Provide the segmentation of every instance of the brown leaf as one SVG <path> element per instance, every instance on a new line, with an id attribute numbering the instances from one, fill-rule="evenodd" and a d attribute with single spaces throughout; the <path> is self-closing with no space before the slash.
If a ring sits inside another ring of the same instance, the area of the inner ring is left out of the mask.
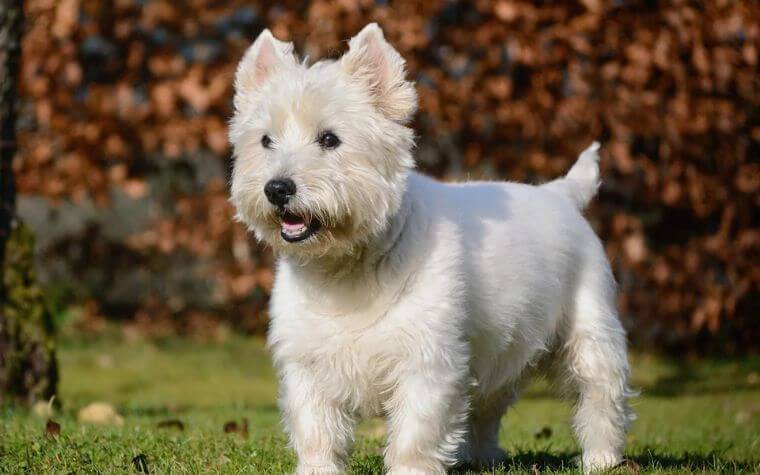
<path id="1" fill-rule="evenodd" d="M 534 433 L 534 438 L 537 439 L 547 439 L 551 437 L 553 432 L 551 428 L 547 426 L 545 426 L 538 431 Z"/>
<path id="2" fill-rule="evenodd" d="M 235 433 L 239 431 L 239 427 L 236 421 L 229 421 L 224 424 L 224 433 Z"/>
<path id="3" fill-rule="evenodd" d="M 249 433 L 249 423 L 248 418 L 243 417 L 242 421 L 242 425 L 240 425 L 235 421 L 230 421 L 224 424 L 224 433 L 237 433 L 242 438 L 247 438 Z"/>
<path id="4" fill-rule="evenodd" d="M 62 0 L 57 6 L 55 13 L 55 20 L 52 27 L 52 32 L 55 37 L 62 39 L 69 37 L 73 31 L 77 24 L 77 19 L 79 12 L 79 0 Z"/>
<path id="5" fill-rule="evenodd" d="M 137 473 L 144 474 L 150 474 L 150 472 L 147 461 L 147 457 L 143 454 L 139 454 L 132 459 L 133 465 Z"/>
<path id="6" fill-rule="evenodd" d="M 53 419 L 48 419 L 46 423 L 46 429 L 45 433 L 47 437 L 52 438 L 56 438 L 59 436 L 61 427 L 60 424 L 52 420 Z"/>
<path id="7" fill-rule="evenodd" d="M 181 431 L 184 430 L 184 426 L 183 422 L 177 419 L 167 419 L 157 423 L 157 428 L 175 428 Z"/>
<path id="8" fill-rule="evenodd" d="M 633 460 L 627 458 L 622 462 L 621 466 L 629 472 L 635 474 L 639 474 L 641 471 L 641 467 L 638 463 Z"/>

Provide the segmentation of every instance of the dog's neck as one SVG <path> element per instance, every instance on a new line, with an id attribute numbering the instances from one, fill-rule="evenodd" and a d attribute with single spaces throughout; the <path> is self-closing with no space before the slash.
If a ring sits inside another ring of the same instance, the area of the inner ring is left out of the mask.
<path id="1" fill-rule="evenodd" d="M 336 313 L 350 313 L 356 308 L 383 304 L 376 302 L 385 300 L 401 291 L 410 275 L 413 265 L 403 252 L 412 248 L 405 241 L 414 241 L 421 223 L 410 218 L 414 212 L 415 204 L 407 191 L 398 210 L 389 218 L 387 227 L 376 235 L 357 245 L 353 253 L 336 256 L 327 255 L 301 262 L 283 256 L 283 263 L 289 266 L 291 272 L 305 284 L 303 288 L 318 301 L 324 302 L 326 306 Z M 340 297 L 331 302 L 333 296 Z"/>
<path id="2" fill-rule="evenodd" d="M 337 255 L 329 254 L 310 258 L 306 261 L 297 261 L 286 256 L 282 257 L 291 265 L 300 272 L 304 272 L 316 277 L 331 281 L 355 280 L 359 276 L 379 271 L 391 261 L 399 241 L 405 238 L 404 232 L 406 231 L 408 218 L 412 210 L 412 203 L 407 194 L 403 199 L 398 210 L 389 217 L 387 226 L 378 233 L 358 243 L 348 252 L 343 252 Z"/>

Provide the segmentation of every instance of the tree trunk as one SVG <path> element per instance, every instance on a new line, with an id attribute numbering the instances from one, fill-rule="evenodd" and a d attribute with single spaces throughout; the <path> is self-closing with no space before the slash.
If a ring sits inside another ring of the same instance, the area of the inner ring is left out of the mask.
<path id="1" fill-rule="evenodd" d="M 23 0 L 0 0 L 0 283 L 0 404 L 15 401 L 30 403 L 40 400 L 47 400 L 55 394 L 57 382 L 57 364 L 55 359 L 52 318 L 45 303 L 41 289 L 37 286 L 33 263 L 34 251 L 34 234 L 15 217 L 15 191 L 12 164 L 16 149 L 16 104 L 23 20 Z"/>
<path id="2" fill-rule="evenodd" d="M 0 0 L 0 178 L 0 244 L 4 244 L 8 238 L 15 207 L 15 190 L 12 166 L 13 157 L 16 151 L 15 129 L 17 84 L 21 49 L 20 45 L 23 19 L 22 0 Z M 0 246 L 0 260 L 4 254 L 4 246 Z"/>

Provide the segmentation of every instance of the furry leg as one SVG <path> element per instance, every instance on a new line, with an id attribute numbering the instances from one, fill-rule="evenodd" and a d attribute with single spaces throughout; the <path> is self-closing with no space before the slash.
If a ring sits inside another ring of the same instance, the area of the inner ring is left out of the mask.
<path id="1" fill-rule="evenodd" d="M 473 400 L 471 413 L 468 419 L 466 440 L 460 448 L 458 460 L 482 468 L 490 468 L 507 458 L 505 452 L 499 447 L 498 438 L 502 418 L 507 408 L 513 404 L 518 394 L 512 387 L 496 394 Z"/>
<path id="2" fill-rule="evenodd" d="M 330 475 L 344 473 L 346 459 L 353 441 L 354 421 L 350 414 L 339 404 L 326 398 L 323 389 L 308 372 L 293 365 L 283 370 L 282 391 L 280 401 L 291 443 L 296 452 L 298 461 L 295 475 Z"/>
<path id="3" fill-rule="evenodd" d="M 612 468 L 621 463 L 627 430 L 634 416 L 626 401 L 633 393 L 628 386 L 629 371 L 625 333 L 619 321 L 614 300 L 614 282 L 607 266 L 596 267 L 599 272 L 581 279 L 575 302 L 575 313 L 570 320 L 570 326 L 564 347 L 569 377 L 578 393 L 578 399 L 573 418 L 573 426 L 583 452 L 582 461 L 584 473 Z"/>
<path id="4" fill-rule="evenodd" d="M 462 365 L 458 368 L 427 368 L 403 376 L 388 403 L 386 409 L 389 415 L 389 442 L 385 454 L 385 463 L 390 475 L 435 474 L 444 474 L 447 467 L 455 463 L 455 453 L 464 436 L 464 423 L 468 406 L 464 382 L 466 373 L 466 366 Z"/>

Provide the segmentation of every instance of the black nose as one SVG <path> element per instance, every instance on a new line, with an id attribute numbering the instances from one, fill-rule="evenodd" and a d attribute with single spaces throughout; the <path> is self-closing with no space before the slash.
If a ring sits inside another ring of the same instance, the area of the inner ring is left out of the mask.
<path id="1" fill-rule="evenodd" d="M 292 195 L 294 195 L 296 191 L 296 184 L 290 179 L 284 178 L 286 179 L 274 179 L 266 183 L 264 192 L 269 202 L 277 206 L 282 206 L 286 204 Z"/>

